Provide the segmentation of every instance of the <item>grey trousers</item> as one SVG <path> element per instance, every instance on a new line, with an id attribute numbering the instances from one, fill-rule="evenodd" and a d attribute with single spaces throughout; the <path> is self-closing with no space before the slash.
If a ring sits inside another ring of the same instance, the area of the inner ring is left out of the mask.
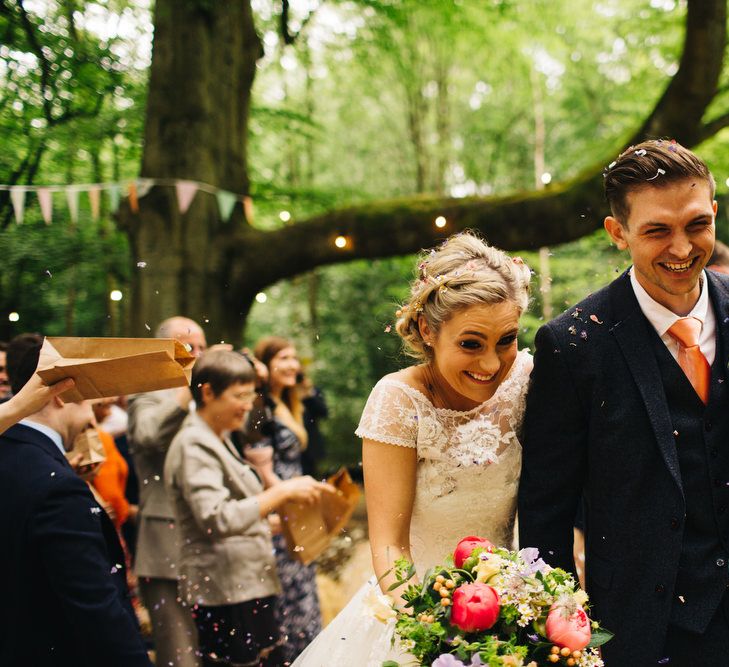
<path id="1" fill-rule="evenodd" d="M 197 652 L 197 631 L 189 608 L 182 605 L 178 600 L 177 581 L 168 579 L 139 577 L 140 596 L 150 615 L 156 658 L 155 664 L 159 667 L 200 667 L 200 662 Z"/>

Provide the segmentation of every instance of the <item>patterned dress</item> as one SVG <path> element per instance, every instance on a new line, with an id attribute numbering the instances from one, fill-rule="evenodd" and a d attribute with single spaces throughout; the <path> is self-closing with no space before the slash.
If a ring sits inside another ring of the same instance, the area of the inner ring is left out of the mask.
<path id="1" fill-rule="evenodd" d="M 321 630 L 322 626 L 315 576 L 315 568 L 313 564 L 307 566 L 293 560 L 289 556 L 285 538 L 281 534 L 273 536 L 278 572 L 283 592 L 280 598 L 279 608 L 283 631 L 288 637 L 286 645 L 286 656 L 288 661 L 293 661 Z M 274 471 L 279 478 L 285 480 L 302 474 L 300 442 L 295 434 L 274 416 Z"/>
<path id="2" fill-rule="evenodd" d="M 526 391 L 533 360 L 527 351 L 518 354 L 508 375 L 490 399 L 470 411 L 459 411 L 434 407 L 425 395 L 393 376 L 385 376 L 372 390 L 356 433 L 361 437 L 390 445 L 417 448 L 416 490 L 410 528 L 411 553 L 419 574 L 443 560 L 463 536 L 474 535 L 484 537 L 499 545 L 512 549 L 521 458 L 521 445 L 518 438 L 524 416 Z M 348 604 L 296 661 L 295 667 L 326 667 L 337 665 L 352 667 L 380 667 L 385 660 L 393 660 L 405 665 L 416 664 L 414 658 L 391 646 L 394 624 L 377 621 L 367 609 L 369 598 L 380 590 L 373 578 L 363 586 Z"/>

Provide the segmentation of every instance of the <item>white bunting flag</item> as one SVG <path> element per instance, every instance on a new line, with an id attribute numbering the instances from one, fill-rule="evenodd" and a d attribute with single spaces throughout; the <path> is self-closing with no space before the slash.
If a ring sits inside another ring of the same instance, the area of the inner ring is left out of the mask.
<path id="1" fill-rule="evenodd" d="M 46 224 L 50 226 L 52 219 L 52 193 L 48 188 L 40 187 L 37 191 L 37 195 L 39 202 L 43 219 Z"/>
<path id="2" fill-rule="evenodd" d="M 146 196 L 154 185 L 154 180 L 146 178 L 141 178 L 136 180 L 137 186 L 137 197 L 141 198 Z"/>
<path id="3" fill-rule="evenodd" d="M 186 213 L 192 202 L 198 189 L 198 184 L 192 181 L 181 180 L 176 182 L 175 186 L 177 197 L 179 210 L 181 214 Z"/>
<path id="4" fill-rule="evenodd" d="M 100 191 L 101 187 L 97 185 L 94 185 L 89 188 L 88 193 L 90 208 L 93 221 L 97 221 L 99 217 L 100 213 Z"/>
<path id="5" fill-rule="evenodd" d="M 216 194 L 220 215 L 222 220 L 227 222 L 231 215 L 233 209 L 237 200 L 234 194 L 227 191 L 219 190 Z"/>
<path id="6" fill-rule="evenodd" d="M 22 224 L 24 219 L 25 197 L 25 189 L 20 187 L 11 187 L 10 192 L 10 196 L 17 224 Z"/>
<path id="7" fill-rule="evenodd" d="M 110 185 L 107 191 L 109 199 L 110 213 L 116 213 L 119 207 L 120 201 L 120 186 L 115 183 Z"/>
<path id="8" fill-rule="evenodd" d="M 79 190 L 74 187 L 67 187 L 65 192 L 66 194 L 66 199 L 71 221 L 73 225 L 76 225 L 78 221 L 79 205 Z"/>

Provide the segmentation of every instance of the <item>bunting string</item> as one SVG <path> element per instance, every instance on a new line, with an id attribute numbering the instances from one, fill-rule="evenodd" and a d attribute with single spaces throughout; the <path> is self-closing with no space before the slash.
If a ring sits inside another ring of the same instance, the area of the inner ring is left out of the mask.
<path id="1" fill-rule="evenodd" d="M 66 205 L 72 225 L 77 225 L 79 213 L 79 196 L 83 191 L 88 197 L 89 205 L 93 221 L 98 220 L 100 213 L 100 203 L 102 191 L 106 193 L 110 210 L 113 214 L 118 210 L 123 192 L 133 213 L 139 213 L 139 199 L 147 195 L 154 186 L 174 187 L 179 211 L 183 215 L 188 211 L 198 191 L 215 196 L 221 218 L 225 223 L 229 220 L 236 203 L 240 201 L 248 221 L 253 222 L 252 197 L 227 191 L 206 183 L 185 179 L 151 178 L 140 178 L 129 181 L 101 183 L 41 185 L 14 185 L 0 184 L 0 191 L 9 191 L 16 224 L 22 224 L 25 216 L 27 193 L 34 193 L 37 198 L 43 220 L 48 225 L 52 223 L 53 209 L 53 194 L 61 192 L 65 194 Z"/>

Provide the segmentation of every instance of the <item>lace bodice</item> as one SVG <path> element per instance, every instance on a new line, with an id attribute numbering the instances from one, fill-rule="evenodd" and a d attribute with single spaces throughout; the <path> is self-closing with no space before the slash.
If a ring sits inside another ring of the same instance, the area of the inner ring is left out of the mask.
<path id="1" fill-rule="evenodd" d="M 521 462 L 520 431 L 524 415 L 526 391 L 532 364 L 531 355 L 526 351 L 520 351 L 507 377 L 489 400 L 469 411 L 458 411 L 434 407 L 427 397 L 416 389 L 390 375 L 381 379 L 371 392 L 356 433 L 360 437 L 398 446 L 417 448 L 416 492 L 410 528 L 411 552 L 419 571 L 438 563 L 451 551 L 459 539 L 467 535 L 487 537 L 496 544 L 511 547 L 513 540 L 516 500 Z"/>

